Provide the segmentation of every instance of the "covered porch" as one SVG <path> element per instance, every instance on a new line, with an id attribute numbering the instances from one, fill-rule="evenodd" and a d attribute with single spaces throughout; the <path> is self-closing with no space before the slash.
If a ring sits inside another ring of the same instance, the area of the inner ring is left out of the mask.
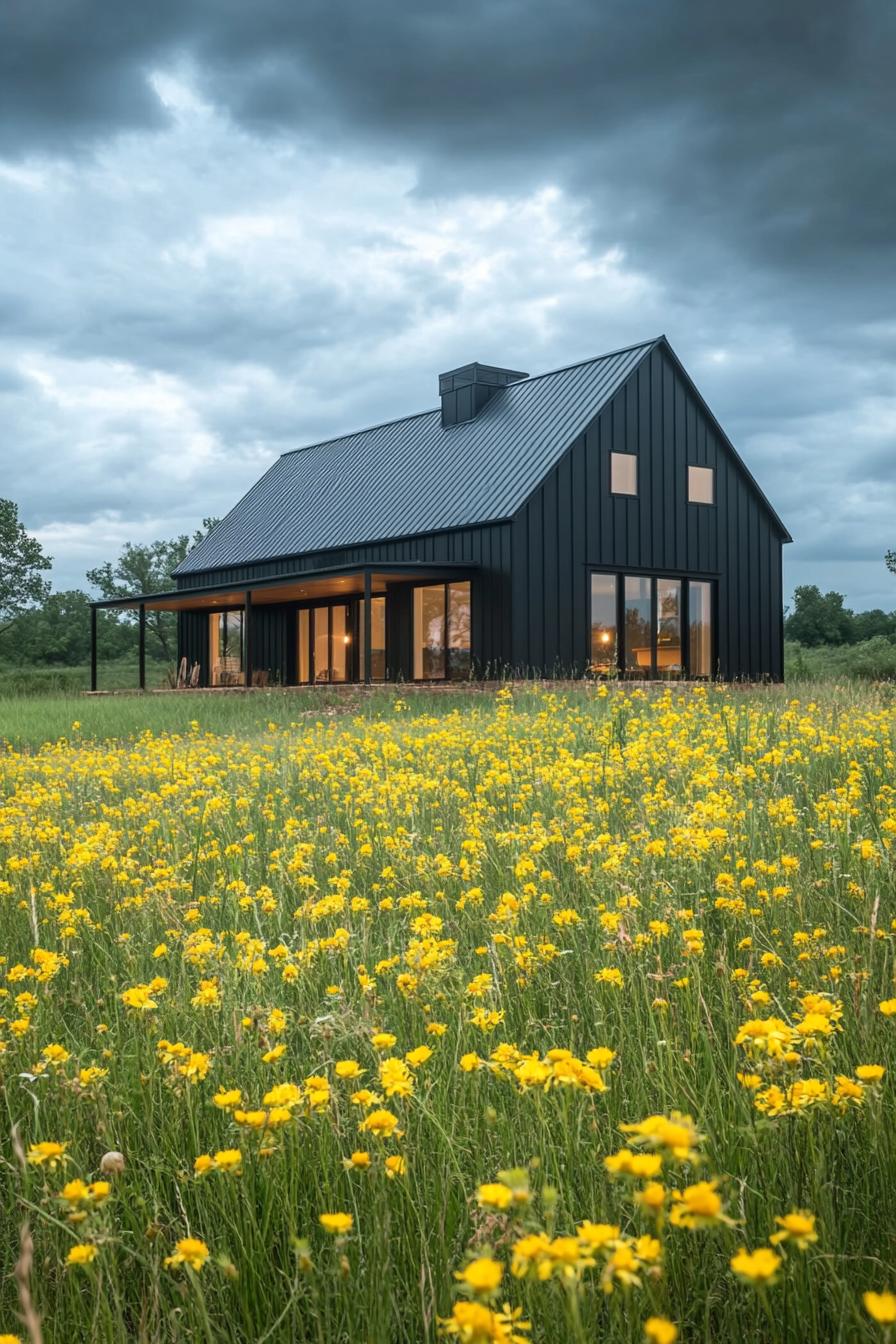
<path id="1" fill-rule="evenodd" d="M 386 562 L 316 569 L 98 601 L 91 604 L 90 687 L 98 690 L 97 612 L 104 608 L 136 611 L 138 632 L 137 685 L 146 690 L 147 646 L 147 613 L 158 610 L 178 614 L 178 684 L 201 688 L 362 683 L 391 680 L 448 680 L 471 674 L 473 651 L 471 645 L 471 592 L 476 566 L 454 563 Z"/>

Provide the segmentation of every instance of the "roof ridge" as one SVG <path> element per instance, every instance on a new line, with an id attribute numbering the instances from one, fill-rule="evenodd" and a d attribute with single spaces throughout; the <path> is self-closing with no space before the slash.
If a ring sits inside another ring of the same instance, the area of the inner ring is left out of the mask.
<path id="1" fill-rule="evenodd" d="M 646 349 L 655 345 L 666 337 L 662 335 L 638 342 L 532 375 L 508 385 L 508 387 L 519 387 L 556 374 L 595 363 L 638 349 Z M 382 428 L 438 413 L 440 407 L 432 407 L 425 410 L 370 425 L 315 441 L 281 453 L 280 458 L 308 451 L 312 449 L 326 446 Z"/>
<path id="2" fill-rule="evenodd" d="M 662 334 L 647 340 L 634 343 L 562 366 L 544 371 L 527 378 L 521 382 L 533 382 L 539 379 L 614 357 L 633 350 L 651 347 L 666 338 Z M 519 386 L 520 382 L 508 386 Z"/>

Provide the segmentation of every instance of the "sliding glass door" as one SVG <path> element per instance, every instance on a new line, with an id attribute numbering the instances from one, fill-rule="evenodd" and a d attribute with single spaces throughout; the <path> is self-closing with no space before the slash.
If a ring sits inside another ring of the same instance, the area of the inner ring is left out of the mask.
<path id="1" fill-rule="evenodd" d="M 231 610 L 212 614 L 209 618 L 209 650 L 210 684 L 214 686 L 229 686 L 242 685 L 244 681 L 243 619 L 241 610 Z"/>
<path id="2" fill-rule="evenodd" d="M 300 684 L 337 683 L 364 681 L 366 603 L 362 598 L 350 601 L 300 608 L 296 614 L 296 681 Z M 371 681 L 383 681 L 386 675 L 386 600 L 384 596 L 374 596 L 371 600 Z"/>
<path id="3" fill-rule="evenodd" d="M 352 605 L 347 602 L 300 609 L 297 613 L 296 679 L 300 684 L 345 682 L 354 679 L 353 668 Z"/>
<path id="4" fill-rule="evenodd" d="M 386 615 L 385 610 L 386 600 L 384 596 L 371 597 L 370 666 L 370 681 L 384 681 L 386 676 Z M 358 677 L 362 682 L 365 678 L 365 638 L 366 604 L 363 598 L 358 604 L 359 617 L 358 646 Z"/>
<path id="5" fill-rule="evenodd" d="M 593 675 L 648 679 L 709 678 L 713 672 L 713 584 L 709 581 L 647 575 L 632 575 L 592 572 L 590 587 L 590 670 Z"/>

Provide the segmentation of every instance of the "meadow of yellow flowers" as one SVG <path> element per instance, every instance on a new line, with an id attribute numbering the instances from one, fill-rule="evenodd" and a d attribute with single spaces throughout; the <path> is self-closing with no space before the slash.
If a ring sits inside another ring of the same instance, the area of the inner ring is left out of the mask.
<path id="1" fill-rule="evenodd" d="M 896 698 L 890 690 L 826 690 L 814 701 L 771 688 L 510 687 L 485 695 L 384 695 L 341 712 L 224 733 L 205 730 L 201 697 L 187 730 L 107 737 L 79 726 L 39 747 L 4 747 L 0 706 L 0 1246 L 0 1341 L 204 1341 L 501 1344 L 840 1341 L 888 1339 L 896 1326 L 896 983 Z"/>

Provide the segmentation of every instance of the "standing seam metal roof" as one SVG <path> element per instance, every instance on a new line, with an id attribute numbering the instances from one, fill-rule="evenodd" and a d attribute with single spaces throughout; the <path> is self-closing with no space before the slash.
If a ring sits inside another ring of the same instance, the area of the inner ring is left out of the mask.
<path id="1" fill-rule="evenodd" d="M 474 419 L 443 429 L 439 408 L 283 454 L 174 572 L 178 575 L 507 519 L 513 515 L 660 338 L 580 363 L 510 384 L 490 400 Z"/>

